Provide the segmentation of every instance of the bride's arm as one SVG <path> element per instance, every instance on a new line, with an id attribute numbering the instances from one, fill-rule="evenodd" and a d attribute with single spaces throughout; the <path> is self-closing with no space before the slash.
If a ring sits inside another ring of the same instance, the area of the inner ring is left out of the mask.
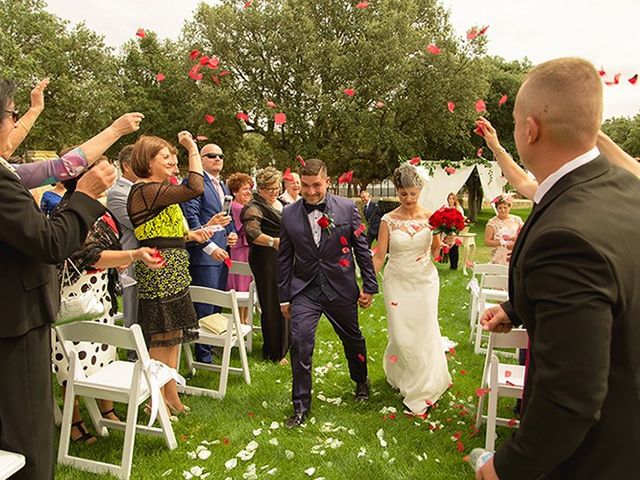
<path id="1" fill-rule="evenodd" d="M 377 245 L 377 250 L 373 257 L 374 268 L 377 275 L 383 268 L 386 257 L 388 251 L 389 237 L 389 231 L 387 223 L 383 220 L 380 224 Z"/>
<path id="2" fill-rule="evenodd" d="M 432 236 L 431 249 L 431 257 L 435 257 L 439 254 L 441 247 L 442 242 L 440 233 Z"/>

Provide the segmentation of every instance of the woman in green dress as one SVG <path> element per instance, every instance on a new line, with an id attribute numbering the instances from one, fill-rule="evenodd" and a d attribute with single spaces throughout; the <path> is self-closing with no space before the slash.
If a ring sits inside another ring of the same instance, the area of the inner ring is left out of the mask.
<path id="1" fill-rule="evenodd" d="M 196 143 L 188 132 L 182 132 L 178 135 L 179 143 L 187 149 L 189 156 L 189 173 L 186 183 L 173 185 L 169 179 L 174 175 L 176 164 L 175 149 L 163 139 L 153 136 L 141 136 L 132 150 L 131 167 L 140 180 L 132 187 L 128 200 L 127 208 L 136 236 L 141 245 L 158 249 L 165 263 L 164 269 L 152 270 L 142 263 L 136 264 L 139 300 L 138 321 L 148 342 L 150 357 L 164 363 L 173 369 L 177 368 L 179 344 L 197 340 L 198 321 L 189 293 L 190 277 L 188 268 L 189 260 L 185 245 L 186 229 L 179 203 L 189 200 L 202 194 L 204 190 L 202 163 Z M 188 408 L 180 400 L 175 382 L 171 381 L 162 390 L 168 408 L 174 414 L 185 412 Z"/>

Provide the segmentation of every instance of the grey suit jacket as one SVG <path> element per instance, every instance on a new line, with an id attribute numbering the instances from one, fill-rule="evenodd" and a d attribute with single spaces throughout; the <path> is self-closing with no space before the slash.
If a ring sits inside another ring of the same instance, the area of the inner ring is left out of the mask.
<path id="1" fill-rule="evenodd" d="M 121 176 L 108 193 L 107 198 L 107 207 L 111 213 L 115 216 L 121 227 L 121 243 L 123 249 L 138 249 L 139 243 L 135 236 L 133 227 L 127 212 L 127 201 L 132 185 L 133 184 Z"/>

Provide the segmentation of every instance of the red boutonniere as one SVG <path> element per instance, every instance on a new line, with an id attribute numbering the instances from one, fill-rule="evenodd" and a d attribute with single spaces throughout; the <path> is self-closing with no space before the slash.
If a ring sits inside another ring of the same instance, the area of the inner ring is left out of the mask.
<path id="1" fill-rule="evenodd" d="M 334 221 L 331 215 L 327 212 L 325 212 L 317 221 L 317 223 L 320 227 L 323 230 L 327 231 L 330 235 L 334 226 Z"/>

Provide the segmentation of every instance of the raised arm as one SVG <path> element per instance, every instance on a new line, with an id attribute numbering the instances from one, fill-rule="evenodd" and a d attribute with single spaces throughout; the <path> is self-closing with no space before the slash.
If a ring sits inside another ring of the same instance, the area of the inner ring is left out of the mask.
<path id="1" fill-rule="evenodd" d="M 145 116 L 141 113 L 136 112 L 125 114 L 116 120 L 107 128 L 89 140 L 80 145 L 80 149 L 83 153 L 89 165 L 98 160 L 104 153 L 111 146 L 123 136 L 139 130 L 141 121 Z"/>
<path id="2" fill-rule="evenodd" d="M 640 177 L 640 163 L 628 154 L 601 130 L 598 133 L 596 145 L 600 151 L 611 163 L 629 171 L 638 177 Z"/>
<path id="3" fill-rule="evenodd" d="M 9 134 L 8 150 L 0 152 L 0 156 L 8 159 L 24 140 L 30 131 L 44 109 L 44 92 L 49 83 L 49 78 L 44 78 L 34 88 L 31 93 L 31 105 L 29 109 L 17 122 L 18 127 L 13 129 Z"/>
<path id="4" fill-rule="evenodd" d="M 522 195 L 531 201 L 538 187 L 538 183 L 529 177 L 525 171 L 517 164 L 509 154 L 501 145 L 498 139 L 496 130 L 486 118 L 480 117 L 476 123 L 481 129 L 487 145 L 492 152 L 501 169 L 503 174 L 511 185 Z"/>

